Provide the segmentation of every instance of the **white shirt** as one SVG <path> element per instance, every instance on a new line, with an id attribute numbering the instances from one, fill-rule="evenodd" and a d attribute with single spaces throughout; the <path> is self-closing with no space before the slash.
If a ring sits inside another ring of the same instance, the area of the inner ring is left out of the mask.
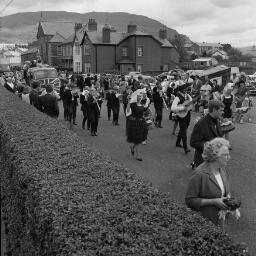
<path id="1" fill-rule="evenodd" d="M 217 182 L 221 190 L 221 197 L 224 197 L 225 191 L 225 190 L 222 178 L 220 174 L 221 173 L 217 174 L 214 175 Z"/>

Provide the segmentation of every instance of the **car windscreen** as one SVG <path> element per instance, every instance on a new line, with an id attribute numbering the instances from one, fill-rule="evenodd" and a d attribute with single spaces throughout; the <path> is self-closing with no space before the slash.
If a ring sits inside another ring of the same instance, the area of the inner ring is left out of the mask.
<path id="1" fill-rule="evenodd" d="M 34 72 L 34 78 L 37 79 L 52 78 L 57 78 L 57 74 L 56 70 L 52 69 L 48 69 L 44 70 L 38 70 Z"/>

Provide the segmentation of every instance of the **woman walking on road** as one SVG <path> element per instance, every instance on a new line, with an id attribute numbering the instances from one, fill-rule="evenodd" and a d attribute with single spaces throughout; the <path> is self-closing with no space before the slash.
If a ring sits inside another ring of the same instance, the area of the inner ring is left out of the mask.
<path id="1" fill-rule="evenodd" d="M 143 119 L 144 107 L 141 102 L 142 98 L 142 95 L 135 92 L 130 101 L 130 97 L 130 95 L 128 98 L 129 100 L 126 111 L 127 115 L 126 133 L 127 137 L 127 142 L 131 144 L 130 148 L 131 152 L 132 155 L 136 157 L 136 160 L 141 161 L 142 161 L 139 150 L 139 146 L 143 143 L 142 142 L 146 140 L 147 136 L 147 132 L 148 132 L 146 123 L 144 117 Z"/>

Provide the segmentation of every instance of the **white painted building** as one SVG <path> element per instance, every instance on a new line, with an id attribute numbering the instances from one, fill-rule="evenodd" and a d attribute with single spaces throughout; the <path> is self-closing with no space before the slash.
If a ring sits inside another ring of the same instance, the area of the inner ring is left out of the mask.
<path id="1" fill-rule="evenodd" d="M 73 71 L 76 73 L 78 73 L 82 72 L 82 49 L 80 45 L 80 43 L 77 37 L 76 36 L 74 41 L 73 48 Z"/>
<path id="2" fill-rule="evenodd" d="M 17 51 L 2 51 L 0 54 L 0 64 L 17 65 L 18 67 L 21 63 L 21 53 Z"/>

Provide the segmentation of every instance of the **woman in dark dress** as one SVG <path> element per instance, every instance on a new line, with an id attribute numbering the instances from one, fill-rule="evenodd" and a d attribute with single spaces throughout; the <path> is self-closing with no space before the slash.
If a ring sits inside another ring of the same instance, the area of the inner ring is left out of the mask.
<path id="1" fill-rule="evenodd" d="M 139 152 L 139 147 L 142 143 L 142 142 L 146 140 L 147 136 L 147 132 L 148 132 L 146 123 L 144 117 L 143 119 L 144 107 L 141 103 L 142 97 L 142 95 L 138 93 L 137 97 L 137 101 L 135 102 L 129 102 L 127 106 L 127 113 L 131 113 L 130 114 L 127 118 L 126 131 L 127 138 L 127 142 L 133 144 L 130 146 L 131 154 L 135 156 L 137 161 L 142 161 L 142 159 Z"/>
<path id="2" fill-rule="evenodd" d="M 225 122 L 229 121 L 230 123 L 232 120 L 233 111 L 232 110 L 234 102 L 234 97 L 232 93 L 233 88 L 233 84 L 232 83 L 228 83 L 225 87 L 223 91 L 223 94 L 221 98 L 224 105 L 223 121 Z M 231 125 L 227 126 L 226 125 L 226 129 L 223 129 L 223 131 L 225 139 L 229 140 L 229 132 L 230 134 L 229 126 Z M 233 124 L 232 127 L 234 127 Z"/>

